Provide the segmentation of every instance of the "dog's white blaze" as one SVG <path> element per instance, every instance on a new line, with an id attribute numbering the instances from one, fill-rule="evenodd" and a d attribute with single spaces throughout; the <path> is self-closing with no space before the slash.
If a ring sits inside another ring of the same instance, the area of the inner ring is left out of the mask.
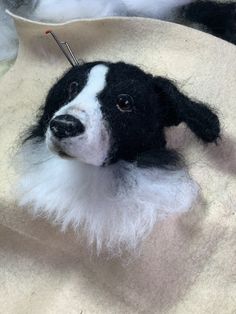
<path id="1" fill-rule="evenodd" d="M 106 75 L 108 71 L 108 67 L 102 64 L 101 64 L 94 66 L 90 71 L 87 82 L 85 86 L 81 92 L 71 101 L 70 106 L 74 106 L 77 109 L 82 110 L 89 111 L 91 110 L 96 111 L 100 109 L 100 105 L 96 97 L 104 88 L 106 84 Z"/>
<path id="2" fill-rule="evenodd" d="M 95 66 L 91 69 L 85 86 L 79 94 L 67 105 L 63 107 L 57 112 L 56 112 L 55 116 L 63 114 L 70 112 L 71 113 L 75 113 L 78 117 L 80 111 L 86 111 L 84 112 L 93 111 L 97 111 L 100 109 L 100 105 L 98 101 L 96 96 L 103 90 L 106 84 L 106 75 L 108 71 L 108 67 L 102 64 L 100 64 Z"/>
<path id="3" fill-rule="evenodd" d="M 108 132 L 105 125 L 101 110 L 101 105 L 98 100 L 97 96 L 104 88 L 106 84 L 106 75 L 108 71 L 108 67 L 102 64 L 100 64 L 93 67 L 90 71 L 86 85 L 78 95 L 68 104 L 55 113 L 54 117 L 63 114 L 69 114 L 74 116 L 80 120 L 85 126 L 85 132 L 77 137 L 67 138 L 57 142 L 56 146 L 62 148 L 60 149 L 69 155 L 79 159 L 84 162 L 95 165 L 102 165 L 106 159 L 110 148 L 110 140 Z M 50 149 L 54 151 L 54 147 L 52 143 L 52 135 L 50 131 L 47 132 L 47 142 Z"/>

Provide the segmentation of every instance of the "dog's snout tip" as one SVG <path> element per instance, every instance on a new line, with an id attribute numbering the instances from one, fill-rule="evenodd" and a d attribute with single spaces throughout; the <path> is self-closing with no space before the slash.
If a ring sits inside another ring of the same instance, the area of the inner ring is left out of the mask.
<path id="1" fill-rule="evenodd" d="M 60 139 L 64 138 L 73 137 L 77 136 L 81 134 L 85 131 L 84 125 L 82 124 L 80 120 L 71 115 L 65 114 L 67 115 L 61 115 L 57 116 L 51 120 L 49 127 L 54 136 Z"/>

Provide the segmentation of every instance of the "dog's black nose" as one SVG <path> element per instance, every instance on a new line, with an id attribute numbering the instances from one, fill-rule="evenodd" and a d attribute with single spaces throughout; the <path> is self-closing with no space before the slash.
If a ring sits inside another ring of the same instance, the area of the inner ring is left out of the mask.
<path id="1" fill-rule="evenodd" d="M 50 125 L 50 129 L 55 137 L 59 138 L 59 139 L 78 136 L 83 133 L 85 129 L 82 123 L 78 119 L 71 115 L 65 114 L 67 115 L 60 115 L 51 120 Z"/>

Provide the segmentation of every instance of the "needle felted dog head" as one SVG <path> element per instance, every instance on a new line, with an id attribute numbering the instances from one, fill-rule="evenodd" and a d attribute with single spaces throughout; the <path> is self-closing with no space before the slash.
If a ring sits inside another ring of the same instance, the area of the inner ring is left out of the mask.
<path id="1" fill-rule="evenodd" d="M 83 162 L 97 166 L 104 166 L 119 160 L 144 162 L 148 156 L 157 165 L 168 165 L 172 160 L 173 155 L 169 156 L 169 152 L 165 154 L 165 160 L 160 160 L 157 155 L 165 150 L 164 128 L 173 125 L 177 125 L 181 122 L 186 122 L 196 135 L 206 142 L 215 141 L 219 134 L 219 123 L 217 117 L 204 105 L 195 103 L 180 93 L 172 83 L 165 79 L 147 74 L 135 66 L 123 63 L 114 63 L 94 62 L 72 68 L 50 91 L 43 109 L 43 114 L 38 123 L 32 131 L 31 137 L 46 138 L 46 143 L 50 150 L 62 156 L 73 157 Z"/>
<path id="2" fill-rule="evenodd" d="M 149 233 L 156 220 L 171 213 L 188 211 L 197 195 L 197 186 L 189 177 L 185 170 L 180 166 L 178 154 L 166 148 L 164 128 L 184 122 L 203 142 L 213 142 L 217 140 L 220 130 L 218 117 L 206 105 L 193 101 L 179 91 L 173 83 L 163 77 L 155 77 L 144 72 L 136 66 L 124 63 L 92 62 L 76 66 L 69 70 L 50 90 L 37 122 L 31 129 L 23 146 L 24 168 L 19 186 L 21 205 L 29 205 L 37 213 L 45 214 L 66 227 L 69 223 L 78 228 L 83 227 L 90 241 L 96 243 L 98 249 L 104 246 L 116 254 L 122 247 L 130 249 L 135 248 L 142 238 Z"/>

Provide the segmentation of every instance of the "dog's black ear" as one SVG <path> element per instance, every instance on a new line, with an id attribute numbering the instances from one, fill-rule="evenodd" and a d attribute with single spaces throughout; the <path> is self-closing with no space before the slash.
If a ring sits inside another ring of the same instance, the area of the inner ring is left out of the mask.
<path id="1" fill-rule="evenodd" d="M 184 121 L 194 134 L 205 142 L 213 142 L 217 140 L 219 136 L 220 132 L 220 123 L 218 118 L 216 114 L 206 105 L 202 103 L 194 101 L 190 99 L 179 91 L 177 87 L 169 80 L 161 77 L 154 77 L 154 87 L 157 94 L 160 102 L 163 107 L 164 121 L 164 126 L 168 126 L 177 125 Z"/>

